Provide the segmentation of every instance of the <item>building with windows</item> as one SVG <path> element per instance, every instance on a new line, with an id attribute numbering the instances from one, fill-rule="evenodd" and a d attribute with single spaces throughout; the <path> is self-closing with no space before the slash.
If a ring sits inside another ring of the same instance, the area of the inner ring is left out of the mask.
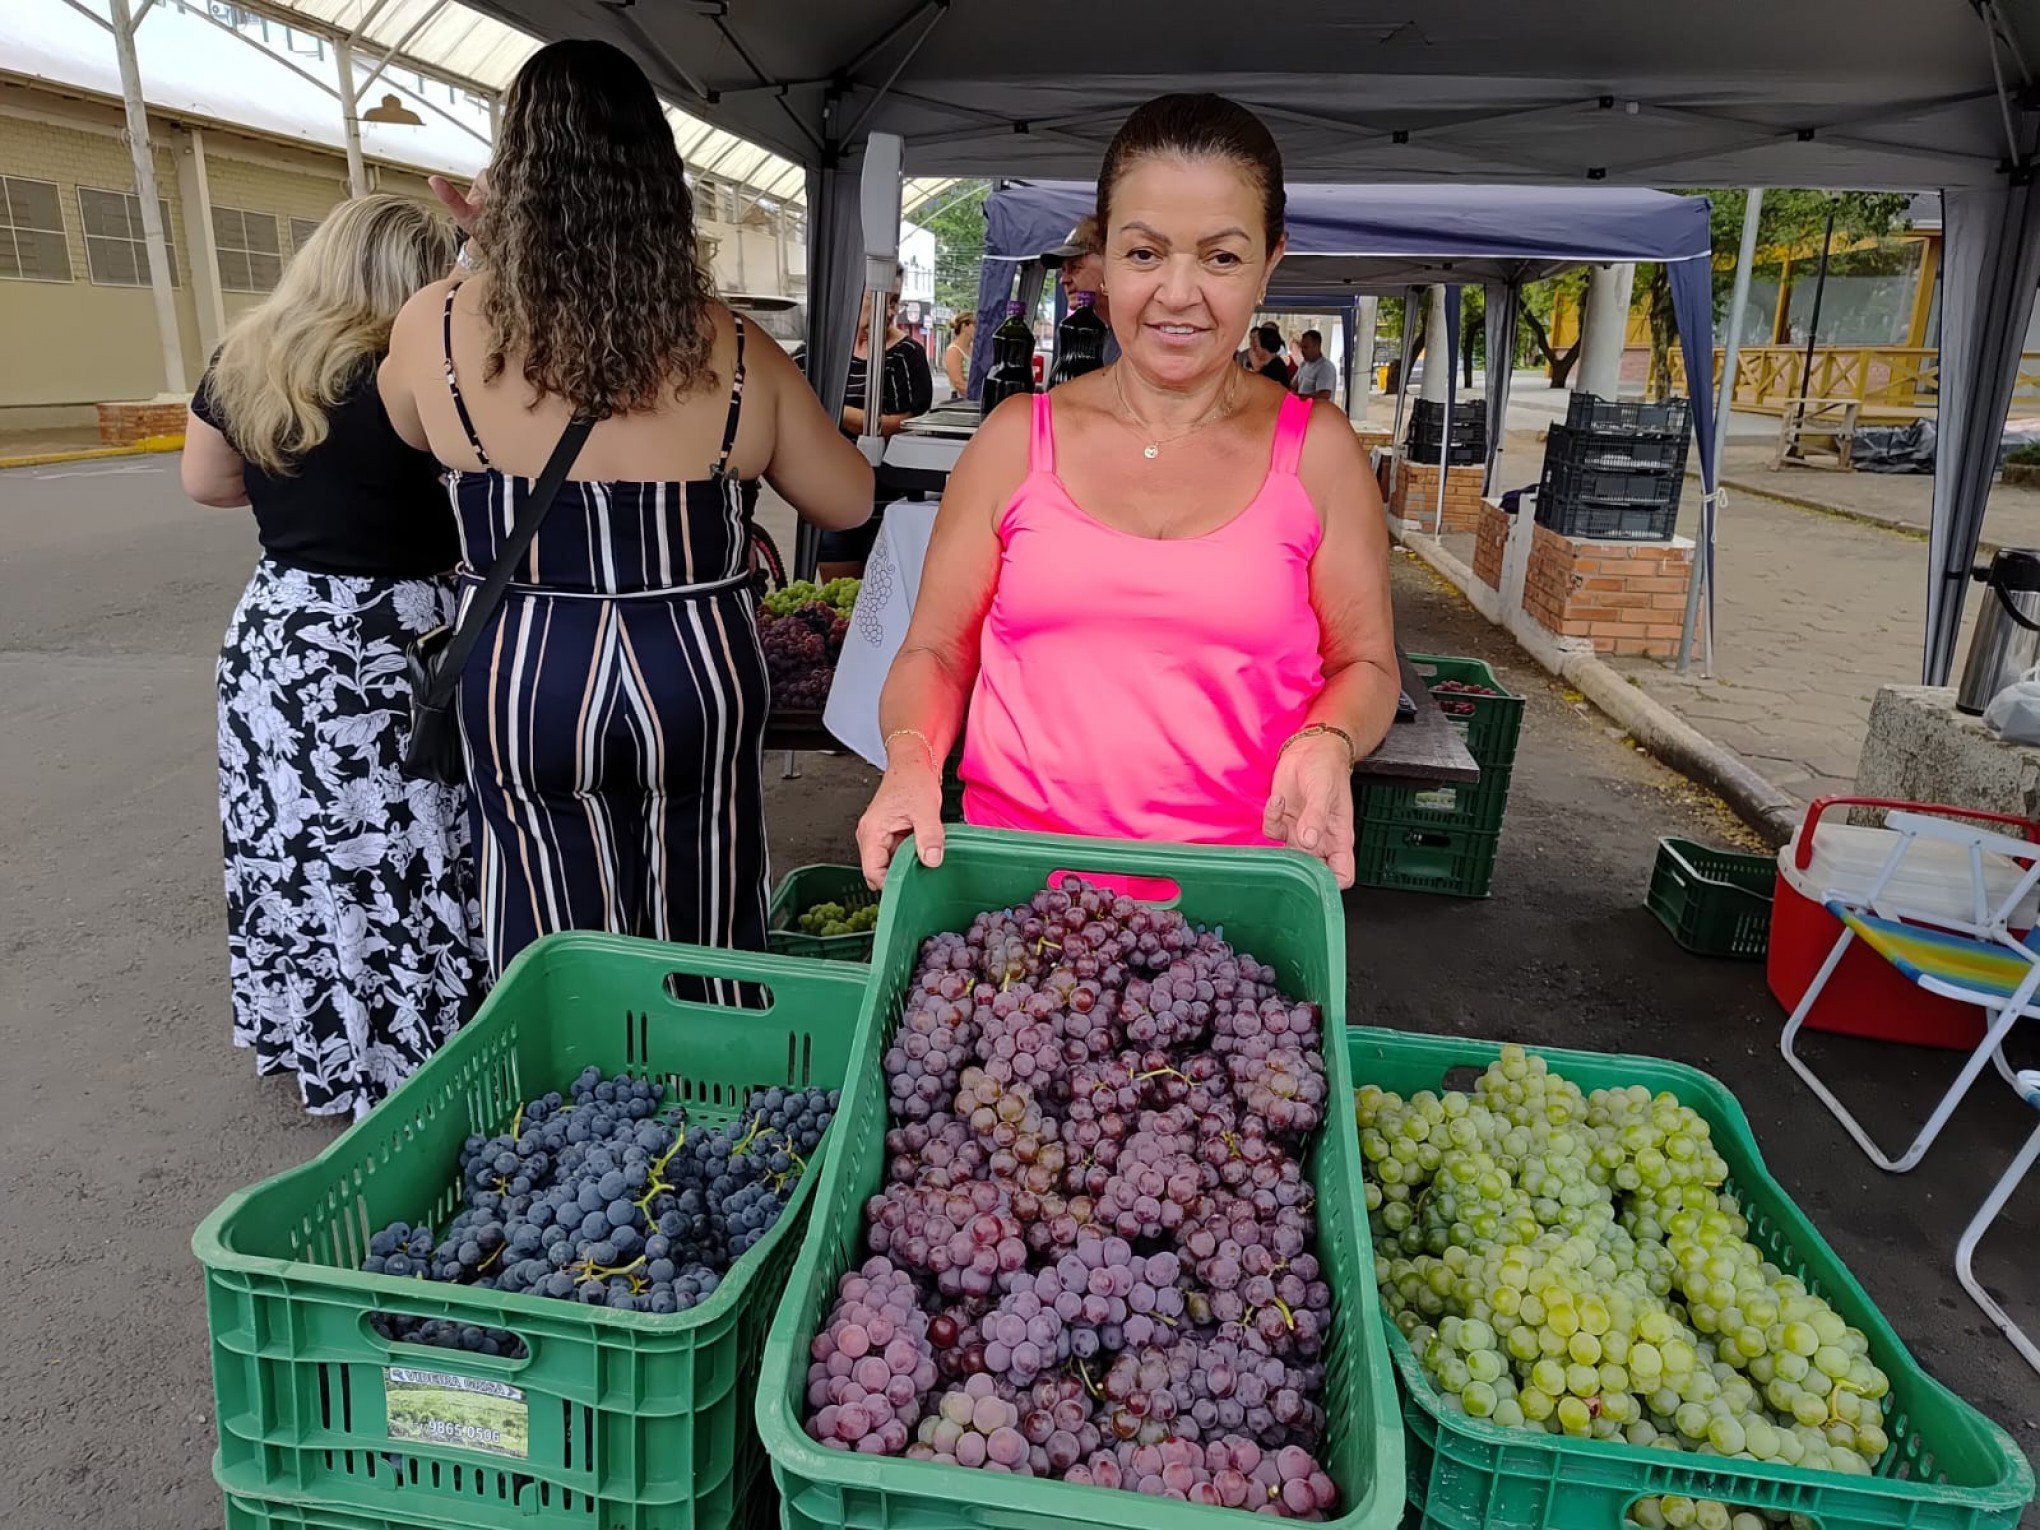
<path id="1" fill-rule="evenodd" d="M 6 0 L 7 47 L 0 51 L 0 345 L 11 364 L 0 368 L 0 430 L 91 425 L 97 404 L 189 391 L 228 325 L 275 286 L 285 263 L 350 188 L 344 116 L 338 100 L 335 39 L 222 0 L 154 0 L 135 36 L 164 235 L 181 373 L 167 391 L 165 348 L 160 339 L 116 56 L 103 0 Z M 695 188 L 699 233 L 719 285 L 734 293 L 804 295 L 806 236 L 798 171 L 749 144 L 672 113 Z M 488 159 L 494 98 L 416 70 L 370 69 L 365 59 L 354 67 L 365 98 L 358 128 L 365 185 L 429 200 L 428 174 L 470 177 Z M 398 110 L 410 123 L 377 120 L 375 97 Z"/>

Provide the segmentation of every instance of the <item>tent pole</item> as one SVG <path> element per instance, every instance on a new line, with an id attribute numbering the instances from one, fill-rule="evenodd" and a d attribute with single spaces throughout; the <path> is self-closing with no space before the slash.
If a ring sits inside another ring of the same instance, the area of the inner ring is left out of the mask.
<path id="1" fill-rule="evenodd" d="M 1814 362 L 1818 328 L 1823 304 L 1838 197 L 1831 195 L 1828 207 L 1822 248 L 1818 264 L 1815 291 L 1809 320 L 1807 345 L 1799 393 L 1803 421 L 1803 407 L 1808 398 Z"/>
<path id="2" fill-rule="evenodd" d="M 1739 341 L 1747 305 L 1761 217 L 1763 187 L 1748 189 L 1739 253 L 1733 284 L 1714 425 L 1714 441 L 1705 445 L 1711 455 L 1714 505 L 1703 504 L 1700 556 L 1689 580 L 1677 669 L 1680 674 L 1688 673 L 1702 587 L 1706 586 L 1711 599 L 1713 592 L 1715 547 L 1721 479 L 1739 359 Z M 1712 678 L 1713 623 L 1709 624 L 1704 672 Z"/>
<path id="3" fill-rule="evenodd" d="M 1416 287 L 1405 288 L 1400 360 L 1397 369 L 1397 383 L 1391 439 L 1391 478 L 1388 499 L 1392 504 L 1405 449 L 1403 443 L 1403 422 L 1414 325 L 1416 320 Z"/>
<path id="4" fill-rule="evenodd" d="M 1441 537 L 1449 470 L 1450 446 L 1455 414 L 1459 364 L 1457 334 L 1462 325 L 1461 290 L 1456 284 L 1441 287 L 1445 316 L 1441 346 L 1431 347 L 1432 360 L 1444 359 L 1447 368 L 1445 403 L 1438 464 L 1438 482 L 1434 510 L 1433 537 Z"/>

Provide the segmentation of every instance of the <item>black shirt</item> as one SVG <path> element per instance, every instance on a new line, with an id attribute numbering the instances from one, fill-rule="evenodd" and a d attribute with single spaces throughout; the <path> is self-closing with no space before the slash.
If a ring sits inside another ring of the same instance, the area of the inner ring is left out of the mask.
<path id="1" fill-rule="evenodd" d="M 1271 356 L 1269 360 L 1258 369 L 1259 374 L 1276 382 L 1286 388 L 1290 386 L 1292 375 L 1285 363 L 1279 356 Z"/>
<path id="2" fill-rule="evenodd" d="M 416 578 L 445 573 L 458 564 L 460 553 L 455 518 L 432 457 L 405 444 L 389 420 L 378 394 L 374 364 L 367 364 L 330 412 L 328 437 L 298 462 L 294 473 L 277 477 L 245 460 L 242 474 L 265 554 L 279 563 L 316 573 L 355 577 Z M 213 398 L 209 369 L 190 405 L 194 415 L 232 439 Z"/>
<path id="3" fill-rule="evenodd" d="M 881 384 L 881 413 L 917 416 L 932 408 L 933 396 L 932 375 L 927 356 L 909 335 L 885 350 Z M 852 354 L 844 402 L 846 407 L 865 408 L 868 361 Z"/>

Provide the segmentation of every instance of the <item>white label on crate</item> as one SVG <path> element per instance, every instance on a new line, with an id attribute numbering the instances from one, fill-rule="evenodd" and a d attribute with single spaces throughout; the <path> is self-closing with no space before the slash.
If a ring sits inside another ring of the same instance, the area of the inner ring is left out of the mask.
<path id="1" fill-rule="evenodd" d="M 1449 813 L 1455 812 L 1459 809 L 1458 793 L 1453 787 L 1438 787 L 1415 793 L 1411 799 L 1412 806 L 1425 811 Z"/>
<path id="2" fill-rule="evenodd" d="M 385 1396 L 388 1436 L 393 1440 L 462 1448 L 523 1460 L 529 1456 L 529 1411 L 523 1390 L 495 1380 L 393 1366 L 385 1370 Z"/>

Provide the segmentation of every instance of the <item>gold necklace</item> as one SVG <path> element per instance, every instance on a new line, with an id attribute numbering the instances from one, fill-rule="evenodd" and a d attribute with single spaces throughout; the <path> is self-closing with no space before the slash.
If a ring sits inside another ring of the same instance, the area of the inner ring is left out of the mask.
<path id="1" fill-rule="evenodd" d="M 1231 378 L 1226 379 L 1218 396 L 1207 410 L 1189 425 L 1171 435 L 1155 437 L 1151 428 L 1132 407 L 1123 389 L 1117 364 L 1111 370 L 1115 392 L 1122 410 L 1131 422 L 1150 437 L 1141 454 L 1148 460 L 1156 460 L 1162 446 L 1183 439 L 1206 424 L 1230 401 Z"/>

